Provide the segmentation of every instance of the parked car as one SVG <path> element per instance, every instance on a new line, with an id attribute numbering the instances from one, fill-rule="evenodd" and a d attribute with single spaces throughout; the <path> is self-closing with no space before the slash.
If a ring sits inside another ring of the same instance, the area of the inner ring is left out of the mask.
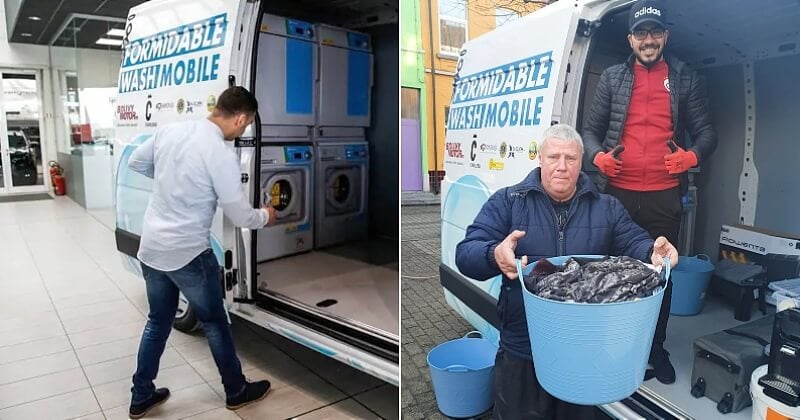
<path id="1" fill-rule="evenodd" d="M 12 181 L 14 186 L 37 185 L 37 168 L 34 150 L 29 139 L 25 135 L 22 131 L 16 130 L 10 130 L 8 133 L 10 158 L 12 174 Z"/>

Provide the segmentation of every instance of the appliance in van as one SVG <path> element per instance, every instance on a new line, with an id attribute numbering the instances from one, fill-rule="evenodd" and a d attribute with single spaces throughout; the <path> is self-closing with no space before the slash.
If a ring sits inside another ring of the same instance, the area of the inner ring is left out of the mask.
<path id="1" fill-rule="evenodd" d="M 316 144 L 315 223 L 315 248 L 326 247 L 349 241 L 364 239 L 367 237 L 367 210 L 368 166 L 368 144 L 361 139 L 341 142 Z"/>
<path id="2" fill-rule="evenodd" d="M 312 24 L 299 20 L 268 14 L 264 14 L 258 41 L 257 73 L 254 83 L 254 92 L 258 99 L 263 141 L 271 143 L 292 141 L 301 143 L 309 134 L 309 128 L 315 124 L 317 91 L 316 80 L 318 49 L 316 41 L 316 30 Z"/>
<path id="3" fill-rule="evenodd" d="M 311 145 L 303 145 L 268 146 L 262 146 L 261 151 L 261 202 L 275 209 L 276 220 L 274 224 L 258 230 L 257 251 L 257 261 L 261 262 L 311 250 L 313 246 L 312 192 L 311 185 L 313 174 L 313 155 Z"/>
<path id="4" fill-rule="evenodd" d="M 371 90 L 373 83 L 373 63 L 372 44 L 369 35 L 327 25 L 317 25 L 317 40 L 319 47 L 320 70 L 319 79 L 319 104 L 317 125 L 324 130 L 328 127 L 370 127 Z M 339 137 L 331 133 L 321 135 L 323 137 Z"/>

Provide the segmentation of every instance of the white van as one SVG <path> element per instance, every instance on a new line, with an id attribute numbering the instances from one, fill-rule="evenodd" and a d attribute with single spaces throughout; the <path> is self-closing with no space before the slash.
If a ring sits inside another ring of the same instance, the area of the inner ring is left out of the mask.
<path id="1" fill-rule="evenodd" d="M 205 118 L 215 105 L 217 96 L 229 86 L 245 86 L 258 97 L 260 106 L 255 124 L 228 146 L 240 157 L 243 184 L 255 209 L 269 200 L 278 211 L 276 226 L 256 231 L 234 227 L 219 209 L 212 228 L 211 245 L 223 271 L 220 278 L 226 292 L 228 312 L 397 386 L 399 381 L 399 282 L 398 265 L 399 221 L 384 209 L 398 206 L 398 185 L 386 185 L 385 176 L 374 168 L 397 168 L 398 128 L 395 119 L 386 119 L 374 109 L 397 109 L 398 4 L 368 0 L 348 4 L 308 1 L 152 0 L 130 9 L 126 24 L 115 113 L 116 189 L 116 242 L 126 267 L 141 276 L 137 255 L 143 218 L 153 181 L 129 170 L 127 164 L 132 152 L 162 125 L 182 120 Z M 316 118 L 334 112 L 319 105 L 318 96 L 332 100 L 320 83 L 344 79 L 346 105 L 339 113 L 356 113 L 362 118 L 351 124 Z M 325 248 L 314 247 L 313 230 L 352 233 L 343 223 L 360 226 L 354 242 L 334 243 Z M 179 331 L 194 331 L 200 325 L 183 298 L 174 325 Z M 325 188 L 316 182 L 335 184 L 336 218 L 314 218 L 329 208 Z M 280 125 L 271 98 L 287 101 L 284 111 L 306 117 Z M 334 69 L 329 61 L 343 57 L 349 63 Z M 344 179 L 325 178 L 329 172 Z"/>
<path id="2" fill-rule="evenodd" d="M 498 341 L 496 302 L 501 283 L 500 277 L 481 282 L 464 277 L 455 266 L 456 246 L 488 197 L 499 188 L 520 182 L 537 164 L 538 143 L 545 128 L 555 122 L 570 124 L 580 131 L 602 70 L 625 60 L 631 53 L 626 37 L 631 0 L 561 0 L 466 43 L 461 52 L 447 124 L 446 150 L 462 150 L 444 157 L 446 173 L 442 188 L 441 236 L 442 252 L 440 272 L 446 300 L 458 313 L 490 339 Z M 665 3 L 670 34 L 666 50 L 689 64 L 706 79 L 714 124 L 720 143 L 710 160 L 691 174 L 695 181 L 685 199 L 682 239 L 678 245 L 683 255 L 706 254 L 717 257 L 721 225 L 739 223 L 785 232 L 800 232 L 800 181 L 796 168 L 798 151 L 796 120 L 800 106 L 800 33 L 796 22 L 800 21 L 800 7 L 796 0 L 726 1 L 671 0 Z M 709 296 L 702 314 L 692 317 L 671 317 L 665 346 L 677 371 L 677 382 L 667 386 L 650 379 L 629 399 L 601 408 L 616 418 L 711 418 L 750 419 L 750 409 L 722 416 L 711 400 L 691 396 L 692 343 L 694 338 L 737 325 L 731 306 Z M 591 173 L 596 169 L 585 158 L 583 170 Z"/>

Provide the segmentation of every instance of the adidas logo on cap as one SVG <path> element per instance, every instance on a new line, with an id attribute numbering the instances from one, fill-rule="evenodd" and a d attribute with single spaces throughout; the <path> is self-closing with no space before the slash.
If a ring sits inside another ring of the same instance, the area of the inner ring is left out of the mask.
<path id="1" fill-rule="evenodd" d="M 655 15 L 660 17 L 661 16 L 661 12 L 658 8 L 650 7 L 643 7 L 643 8 L 636 12 L 634 16 L 634 18 L 638 18 L 647 14 L 650 14 Z"/>

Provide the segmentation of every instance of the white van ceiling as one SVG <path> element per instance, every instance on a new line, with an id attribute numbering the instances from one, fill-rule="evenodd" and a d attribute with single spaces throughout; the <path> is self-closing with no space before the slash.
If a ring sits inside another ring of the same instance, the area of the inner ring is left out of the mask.
<path id="1" fill-rule="evenodd" d="M 398 0 L 287 0 L 285 1 L 269 1 L 264 5 L 266 13 L 292 17 L 309 21 L 326 23 L 338 26 L 356 29 L 366 27 L 392 23 L 396 24 L 399 20 L 399 11 Z"/>
<path id="2" fill-rule="evenodd" d="M 791 54 L 800 54 L 800 0 L 727 0 L 723 1 L 667 0 L 665 5 L 670 36 L 667 48 L 686 61 L 712 66 L 731 62 L 760 59 L 769 56 Z M 604 25 L 610 24 L 615 26 L 612 37 L 620 39 L 621 46 L 629 49 L 625 39 L 628 29 L 628 10 L 604 19 Z"/>

